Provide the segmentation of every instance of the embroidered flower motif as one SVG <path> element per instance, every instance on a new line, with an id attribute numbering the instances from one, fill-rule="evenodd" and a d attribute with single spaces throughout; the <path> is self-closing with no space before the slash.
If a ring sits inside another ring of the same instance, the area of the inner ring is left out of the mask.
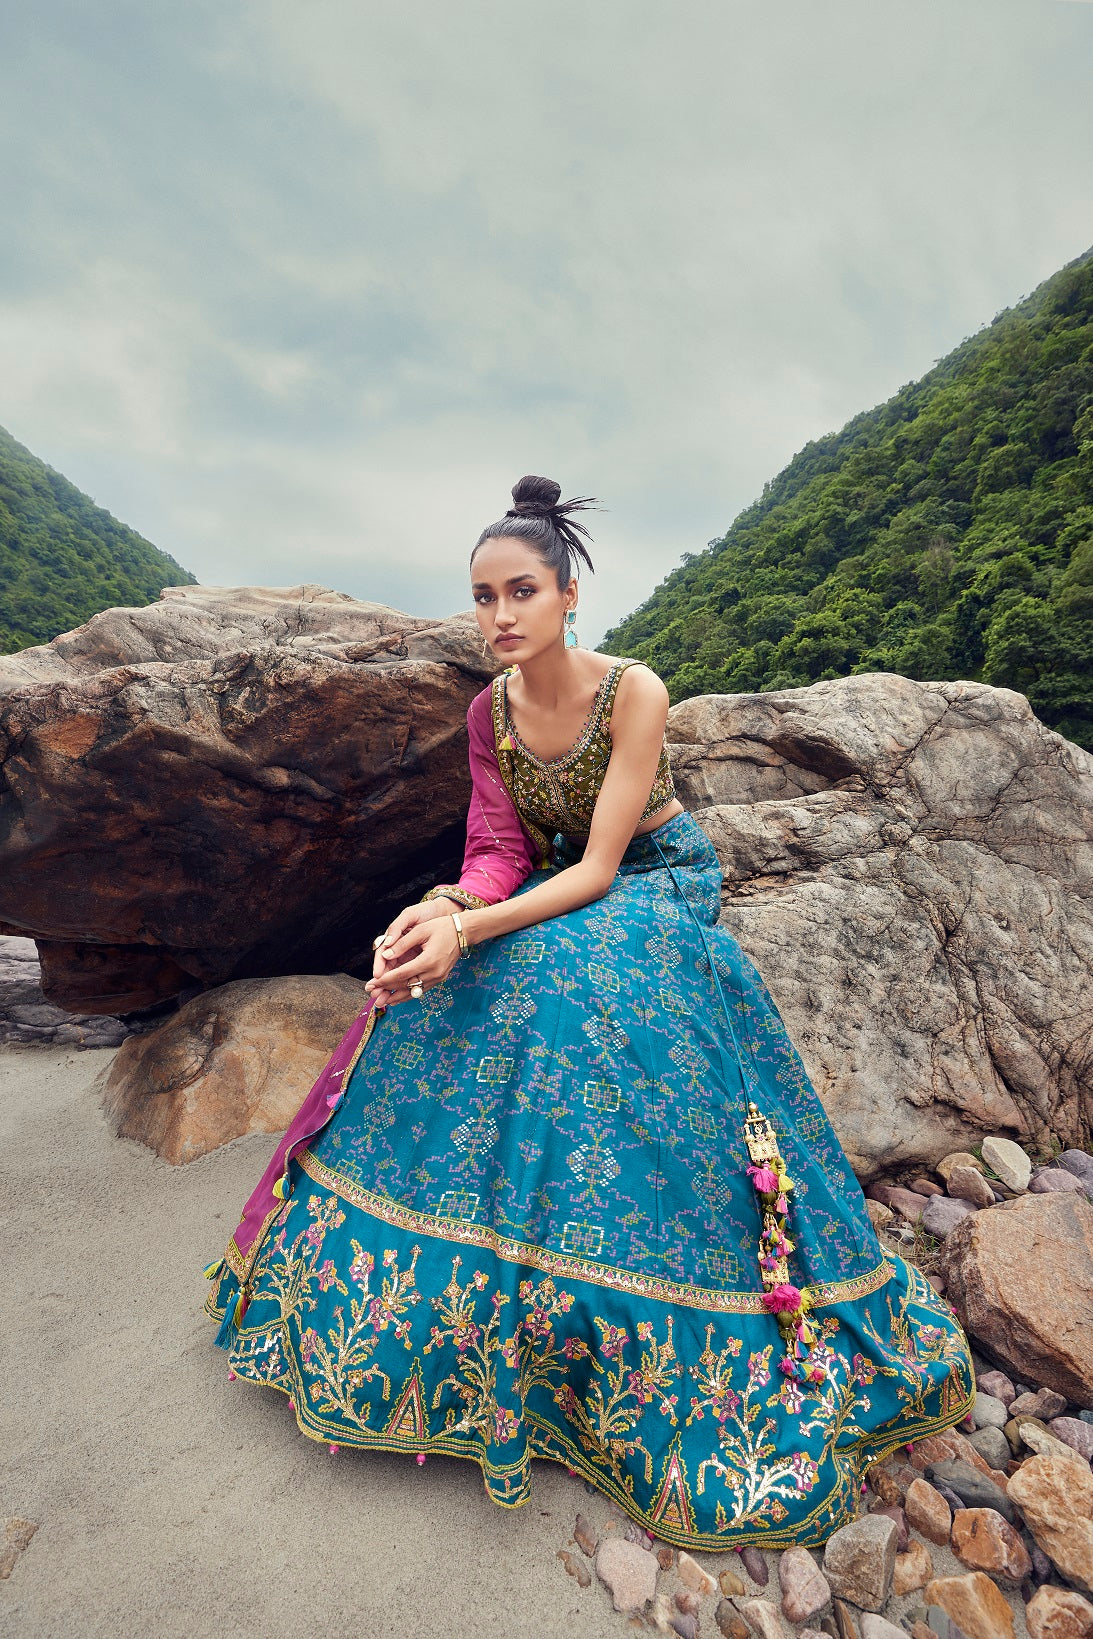
<path id="1" fill-rule="evenodd" d="M 606 1358 L 613 1358 L 621 1354 L 629 1341 L 628 1334 L 623 1330 L 612 1325 L 608 1325 L 605 1329 L 600 1351 Z"/>
<path id="2" fill-rule="evenodd" d="M 350 1279 L 362 1286 L 366 1285 L 375 1265 L 374 1257 L 370 1252 L 359 1250 L 355 1256 L 349 1270 Z"/>
<path id="3" fill-rule="evenodd" d="M 317 1279 L 320 1290 L 324 1292 L 338 1280 L 336 1267 L 333 1261 L 328 1258 L 317 1272 Z"/>
<path id="4" fill-rule="evenodd" d="M 591 1352 L 585 1341 L 578 1337 L 567 1337 L 563 1346 L 563 1353 L 567 1359 L 580 1359 L 589 1356 Z"/>
<path id="5" fill-rule="evenodd" d="M 319 1339 L 315 1329 L 308 1327 L 302 1335 L 300 1342 L 300 1351 L 301 1359 L 309 1364 L 319 1345 Z"/>
<path id="6" fill-rule="evenodd" d="M 506 1443 L 517 1435 L 519 1431 L 519 1422 L 510 1409 L 497 1407 L 494 1413 L 494 1423 L 495 1437 L 498 1442 Z"/>
<path id="7" fill-rule="evenodd" d="M 770 1382 L 770 1373 L 768 1367 L 770 1350 L 768 1348 L 761 1352 L 753 1352 L 749 1357 L 748 1369 L 750 1382 L 763 1386 Z"/>
<path id="8" fill-rule="evenodd" d="M 816 1462 L 802 1453 L 794 1453 L 792 1459 L 791 1470 L 799 1492 L 806 1493 L 814 1487 L 818 1479 L 819 1471 Z"/>
<path id="9" fill-rule="evenodd" d="M 519 1365 L 519 1346 L 517 1337 L 513 1336 L 506 1339 L 502 1347 L 502 1357 L 506 1365 L 515 1370 Z"/>
<path id="10" fill-rule="evenodd" d="M 637 1336 L 640 1341 L 647 1341 L 653 1336 L 653 1327 L 651 1322 L 647 1321 L 639 1321 L 636 1328 Z"/>
<path id="11" fill-rule="evenodd" d="M 787 1378 L 783 1383 L 779 1392 L 778 1398 L 787 1411 L 794 1414 L 800 1411 L 804 1403 L 804 1397 L 802 1391 L 797 1382 Z M 783 1365 L 790 1364 L 784 1361 Z"/>

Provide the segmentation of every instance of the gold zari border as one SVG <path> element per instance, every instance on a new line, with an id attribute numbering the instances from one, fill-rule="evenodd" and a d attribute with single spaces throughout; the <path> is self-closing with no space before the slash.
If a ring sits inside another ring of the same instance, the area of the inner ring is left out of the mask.
<path id="1" fill-rule="evenodd" d="M 414 1210 L 361 1187 L 330 1169 L 307 1148 L 295 1158 L 306 1175 L 348 1203 L 404 1231 L 460 1243 L 487 1247 L 503 1260 L 543 1270 L 550 1275 L 582 1281 L 660 1301 L 708 1311 L 743 1314 L 766 1314 L 763 1292 L 732 1292 L 689 1285 L 601 1264 L 503 1236 L 491 1227 Z M 893 1266 L 884 1259 L 873 1271 L 847 1280 L 808 1287 L 812 1308 L 851 1301 L 880 1289 L 896 1274 Z"/>

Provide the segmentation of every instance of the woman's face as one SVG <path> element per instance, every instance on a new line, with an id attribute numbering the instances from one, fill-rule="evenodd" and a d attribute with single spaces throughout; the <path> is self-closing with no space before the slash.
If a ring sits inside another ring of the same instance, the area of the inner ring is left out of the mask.
<path id="1" fill-rule="evenodd" d="M 498 656 L 514 662 L 524 662 L 554 647 L 563 648 L 565 611 L 576 607 L 577 585 L 575 577 L 564 590 L 558 587 L 555 571 L 546 564 L 529 544 L 513 537 L 490 538 L 476 551 L 471 567 L 472 590 L 478 622 L 485 639 Z"/>

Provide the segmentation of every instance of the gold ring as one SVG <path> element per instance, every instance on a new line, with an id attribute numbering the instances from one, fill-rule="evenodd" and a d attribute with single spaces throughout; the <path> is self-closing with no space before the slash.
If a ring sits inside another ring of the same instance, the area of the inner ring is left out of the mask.
<path id="1" fill-rule="evenodd" d="M 413 998 L 420 1000 L 423 994 L 423 986 L 419 981 L 415 981 L 410 986 L 410 993 Z"/>

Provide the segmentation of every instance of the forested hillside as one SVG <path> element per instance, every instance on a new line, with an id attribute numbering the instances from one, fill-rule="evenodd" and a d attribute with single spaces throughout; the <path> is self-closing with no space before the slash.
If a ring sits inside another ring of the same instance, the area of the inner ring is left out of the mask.
<path id="1" fill-rule="evenodd" d="M 1093 749 L 1093 250 L 1058 273 L 882 406 L 854 418 L 841 432 L 807 445 L 709 550 L 686 558 L 643 606 L 603 638 L 604 651 L 644 658 L 664 678 L 674 701 L 699 693 L 767 691 L 861 671 L 888 670 L 921 680 L 976 679 L 1022 691 L 1044 723 Z"/>
<path id="2" fill-rule="evenodd" d="M 164 585 L 194 584 L 196 578 L 167 555 L 104 511 L 0 428 L 0 654 L 46 641 L 85 622 L 92 614 L 111 606 L 141 606 L 155 601 Z"/>

